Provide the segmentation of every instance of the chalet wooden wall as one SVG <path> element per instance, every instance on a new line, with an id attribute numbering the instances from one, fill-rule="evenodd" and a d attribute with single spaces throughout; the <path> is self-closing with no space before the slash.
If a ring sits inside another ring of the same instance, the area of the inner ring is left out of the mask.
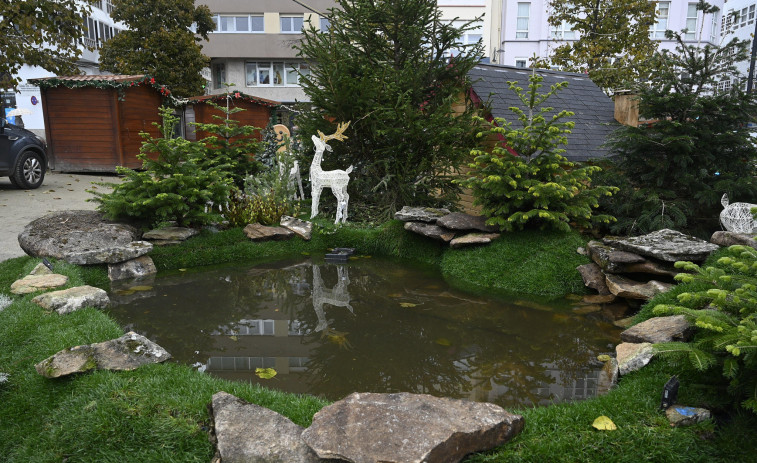
<path id="1" fill-rule="evenodd" d="M 257 140 L 262 140 L 263 135 L 262 130 L 266 127 L 271 116 L 272 108 L 268 106 L 242 99 L 231 98 L 230 106 L 244 109 L 244 111 L 237 112 L 229 116 L 234 120 L 238 121 L 240 125 L 249 125 L 262 129 L 255 134 Z M 196 123 L 219 123 L 219 120 L 212 116 L 226 117 L 224 113 L 204 102 L 198 102 L 193 105 Z M 196 133 L 197 141 L 212 135 L 206 132 L 198 130 Z M 222 99 L 214 102 L 220 105 L 226 104 Z"/>
<path id="2" fill-rule="evenodd" d="M 158 108 L 161 103 L 161 96 L 155 89 L 142 86 L 125 88 L 122 93 L 123 98 L 119 101 L 119 94 L 116 89 L 90 87 L 70 88 L 59 86 L 41 90 L 51 169 L 63 172 L 115 172 L 115 167 L 121 165 L 133 168 L 141 167 L 141 162 L 136 157 L 143 142 L 138 132 L 145 131 L 157 136 L 158 131 L 151 123 L 159 121 Z"/>

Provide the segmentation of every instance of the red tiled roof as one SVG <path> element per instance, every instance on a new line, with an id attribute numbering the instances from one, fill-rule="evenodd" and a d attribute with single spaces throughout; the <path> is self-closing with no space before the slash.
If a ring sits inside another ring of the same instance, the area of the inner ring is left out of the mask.
<path id="1" fill-rule="evenodd" d="M 94 82 L 101 81 L 128 82 L 140 80 L 144 78 L 144 75 L 77 75 L 73 76 L 61 76 L 41 78 L 32 79 L 38 81 L 43 81 L 55 79 L 62 81 L 74 81 L 85 82 L 90 81 Z"/>

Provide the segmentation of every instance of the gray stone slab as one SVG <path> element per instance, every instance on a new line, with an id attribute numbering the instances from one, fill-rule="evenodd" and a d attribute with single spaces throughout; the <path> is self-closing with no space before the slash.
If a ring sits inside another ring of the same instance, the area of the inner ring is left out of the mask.
<path id="1" fill-rule="evenodd" d="M 106 308 L 110 305 L 110 300 L 106 291 L 92 286 L 84 285 L 63 290 L 50 292 L 39 295 L 32 299 L 32 302 L 49 311 L 54 311 L 62 315 L 78 310 L 85 307 L 89 307 L 101 309 Z"/>
<path id="2" fill-rule="evenodd" d="M 700 262 L 704 260 L 713 252 L 719 249 L 718 245 L 669 229 L 663 229 L 643 236 L 622 238 L 614 237 L 607 237 L 602 240 L 604 243 L 619 249 L 669 262 L 684 261 Z"/>

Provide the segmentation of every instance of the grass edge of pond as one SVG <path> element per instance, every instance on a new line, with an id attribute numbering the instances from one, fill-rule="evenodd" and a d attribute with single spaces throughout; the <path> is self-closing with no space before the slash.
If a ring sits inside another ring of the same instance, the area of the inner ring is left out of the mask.
<path id="1" fill-rule="evenodd" d="M 28 296 L 14 296 L 14 303 L 0 313 L 0 371 L 11 374 L 8 382 L 0 386 L 0 454 L 12 461 L 210 461 L 213 449 L 207 438 L 209 419 L 207 408 L 212 393 L 222 390 L 276 411 L 305 427 L 326 402 L 313 397 L 294 395 L 213 378 L 180 365 L 157 365 L 123 373 L 98 372 L 59 380 L 48 380 L 36 374 L 32 365 L 63 348 L 99 341 L 122 334 L 119 327 L 105 314 L 91 308 L 63 317 L 45 314 Z M 715 431 L 711 422 L 687 428 L 671 428 L 657 408 L 663 383 L 678 370 L 656 359 L 650 367 L 622 378 L 618 388 L 600 398 L 539 408 L 511 411 L 525 415 L 526 427 L 522 434 L 503 447 L 468 457 L 468 461 L 743 461 L 757 450 L 752 435 L 757 426 L 754 415 L 737 415 Z M 492 288 L 494 293 L 519 293 L 543 283 L 518 281 L 531 278 L 542 264 L 542 276 L 571 273 L 557 271 L 574 252 L 577 234 L 563 241 L 531 231 L 527 235 L 506 234 L 487 249 L 447 250 L 435 242 L 407 233 L 395 222 L 376 229 L 339 228 L 329 233 L 315 234 L 311 243 L 296 239 L 286 243 L 250 243 L 238 229 L 214 234 L 206 233 L 174 248 L 156 248 L 151 254 L 161 270 L 236 261 L 261 262 L 340 246 L 357 247 L 360 253 L 381 255 L 411 262 L 440 266 L 444 277 L 463 289 L 480 289 L 489 280 L 475 273 L 476 282 L 466 277 L 471 262 L 487 258 L 498 264 L 508 262 L 514 269 L 508 287 Z M 83 284 L 107 285 L 104 266 L 83 268 L 56 262 L 56 270 L 71 277 L 67 287 Z M 0 293 L 6 294 L 12 281 L 28 273 L 39 260 L 23 257 L 0 262 Z M 600 432 L 591 428 L 591 421 L 602 413 L 620 425 L 617 432 Z M 683 380 L 680 402 L 695 405 L 696 397 Z M 556 277 L 551 286 L 575 283 L 576 274 Z M 551 255 L 558 257 L 538 262 L 528 260 Z"/>

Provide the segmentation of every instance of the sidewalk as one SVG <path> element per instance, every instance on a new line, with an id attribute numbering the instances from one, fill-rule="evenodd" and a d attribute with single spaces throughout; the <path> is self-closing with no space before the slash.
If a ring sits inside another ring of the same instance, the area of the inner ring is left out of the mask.
<path id="1" fill-rule="evenodd" d="M 50 212 L 65 210 L 95 210 L 98 203 L 86 201 L 94 196 L 84 190 L 95 189 L 99 191 L 110 191 L 105 187 L 92 184 L 98 182 L 117 183 L 121 178 L 114 175 L 100 174 L 74 174 L 51 172 L 47 172 L 43 185 L 35 190 L 24 190 L 15 188 L 7 177 L 0 177 L 0 261 L 26 255 L 18 244 L 17 236 L 29 222 Z"/>

